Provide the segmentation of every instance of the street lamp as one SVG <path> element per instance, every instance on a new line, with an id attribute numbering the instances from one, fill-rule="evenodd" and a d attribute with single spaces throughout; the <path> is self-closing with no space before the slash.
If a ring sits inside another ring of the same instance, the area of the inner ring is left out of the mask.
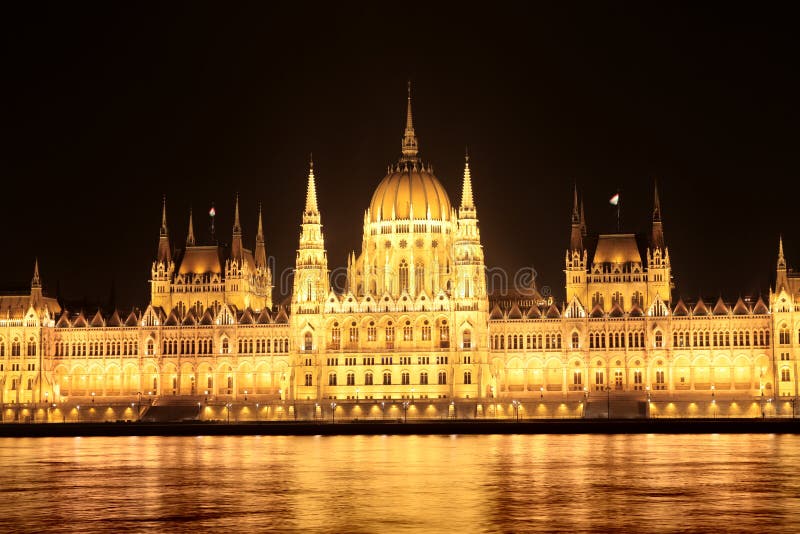
<path id="1" fill-rule="evenodd" d="M 77 405 L 76 409 L 77 411 L 77 421 L 80 422 L 80 405 Z"/>
<path id="2" fill-rule="evenodd" d="M 314 414 L 313 415 L 313 419 L 316 420 L 317 418 L 317 412 L 319 408 L 319 403 L 315 402 L 314 406 L 315 406 Z"/>
<path id="3" fill-rule="evenodd" d="M 381 403 L 382 413 L 382 419 L 385 419 L 385 402 L 382 401 Z"/>
<path id="4" fill-rule="evenodd" d="M 335 411 L 337 404 L 336 402 L 332 402 L 331 404 L 332 414 L 332 423 L 335 423 Z"/>
<path id="5" fill-rule="evenodd" d="M 360 391 L 357 387 L 356 392 L 356 403 L 358 403 L 359 397 L 359 393 Z"/>
<path id="6" fill-rule="evenodd" d="M 540 400 L 544 399 L 543 398 L 543 394 L 544 388 L 542 385 L 540 388 Z"/>
<path id="7" fill-rule="evenodd" d="M 248 391 L 246 390 L 244 390 L 244 399 L 245 403 L 247 401 L 247 397 Z"/>
<path id="8" fill-rule="evenodd" d="M 414 398 L 414 394 L 415 390 L 414 388 L 411 388 L 411 402 L 413 403 Z"/>
<path id="9" fill-rule="evenodd" d="M 95 392 L 92 392 L 91 394 L 92 398 L 91 402 L 94 403 L 95 401 Z"/>
<path id="10" fill-rule="evenodd" d="M 404 423 L 407 422 L 407 411 L 409 403 L 408 401 L 404 401 L 403 403 L 404 413 Z"/>
<path id="11" fill-rule="evenodd" d="M 258 401 L 255 405 L 256 409 L 256 417 L 257 423 L 259 420 L 259 404 Z"/>
<path id="12" fill-rule="evenodd" d="M 716 418 L 716 411 L 715 390 L 715 385 L 713 384 L 711 385 L 712 405 L 712 418 Z"/>
<path id="13" fill-rule="evenodd" d="M 456 417 L 456 413 L 455 404 L 454 400 L 451 400 L 450 406 L 452 407 L 453 414 L 453 418 L 455 421 Z"/>
<path id="14" fill-rule="evenodd" d="M 516 421 L 519 422 L 519 414 L 518 410 L 519 410 L 520 401 L 514 400 L 512 400 L 512 404 L 514 408 L 515 416 Z"/>
<path id="15" fill-rule="evenodd" d="M 232 405 L 229 401 L 225 406 L 226 406 L 227 416 L 227 422 L 229 425 L 230 421 L 230 409 Z"/>
<path id="16" fill-rule="evenodd" d="M 646 410 L 646 414 L 647 418 L 650 418 L 651 400 L 650 386 L 646 386 L 647 403 Z"/>
<path id="17" fill-rule="evenodd" d="M 209 394 L 208 390 L 206 390 L 204 391 L 205 397 L 204 402 L 207 403 L 208 401 L 208 392 Z"/>
<path id="18" fill-rule="evenodd" d="M 588 387 L 585 386 L 583 389 L 583 395 L 582 414 L 582 418 L 585 418 L 586 413 L 586 409 L 588 402 Z"/>
<path id="19" fill-rule="evenodd" d="M 610 385 L 605 385 L 605 389 L 607 393 L 607 419 L 610 419 L 610 393 L 611 389 Z"/>

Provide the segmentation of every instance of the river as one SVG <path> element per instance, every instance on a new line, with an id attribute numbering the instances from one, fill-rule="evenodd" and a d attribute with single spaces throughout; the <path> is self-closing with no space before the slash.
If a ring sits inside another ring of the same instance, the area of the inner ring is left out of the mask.
<path id="1" fill-rule="evenodd" d="M 171 437 L 0 438 L 0 532 L 198 532 L 202 531 L 273 532 L 521 532 L 688 531 L 800 532 L 800 435 L 487 435 L 483 436 Z"/>

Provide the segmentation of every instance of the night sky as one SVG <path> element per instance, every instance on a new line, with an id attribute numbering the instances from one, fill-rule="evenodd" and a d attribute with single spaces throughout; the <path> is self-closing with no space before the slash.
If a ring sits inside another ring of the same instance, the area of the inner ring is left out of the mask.
<path id="1" fill-rule="evenodd" d="M 464 149 L 468 145 L 487 266 L 508 268 L 536 267 L 539 281 L 563 299 L 564 248 L 568 245 L 573 182 L 584 195 L 589 233 L 615 231 L 615 212 L 607 200 L 620 189 L 624 231 L 649 231 L 654 179 L 658 180 L 678 296 L 736 296 L 766 292 L 774 278 L 778 234 L 783 232 L 788 264 L 800 266 L 800 228 L 797 223 L 798 192 L 799 54 L 796 19 L 775 5 L 731 11 L 728 4 L 713 4 L 702 11 L 661 5 L 576 6 L 558 10 L 536 6 L 412 8 L 398 2 L 385 12 L 336 2 L 334 9 L 306 4 L 294 12 L 277 12 L 267 2 L 252 6 L 169 4 L 63 4 L 2 13 L 1 218 L 5 239 L 0 285 L 27 287 L 37 255 L 46 291 L 71 299 L 108 300 L 113 284 L 119 307 L 147 305 L 149 270 L 156 253 L 162 193 L 167 195 L 169 227 L 174 246 L 184 246 L 189 207 L 194 206 L 196 234 L 208 240 L 206 212 L 215 202 L 219 240 L 229 241 L 234 195 L 239 191 L 246 245 L 254 247 L 258 201 L 263 203 L 267 248 L 279 271 L 293 265 L 303 203 L 309 152 L 313 152 L 330 268 L 343 265 L 349 250 L 360 250 L 363 213 L 388 164 L 399 158 L 406 102 L 406 80 L 413 81 L 415 123 L 422 159 L 431 162 L 455 205 L 459 202 Z"/>

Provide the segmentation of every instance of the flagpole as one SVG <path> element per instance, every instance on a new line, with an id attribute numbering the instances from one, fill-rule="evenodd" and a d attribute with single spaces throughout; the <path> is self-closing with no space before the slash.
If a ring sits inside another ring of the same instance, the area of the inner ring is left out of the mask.
<path id="1" fill-rule="evenodd" d="M 617 191 L 618 198 L 617 207 L 617 233 L 621 233 L 621 216 L 620 212 L 621 208 L 621 196 L 619 196 L 619 188 Z"/>

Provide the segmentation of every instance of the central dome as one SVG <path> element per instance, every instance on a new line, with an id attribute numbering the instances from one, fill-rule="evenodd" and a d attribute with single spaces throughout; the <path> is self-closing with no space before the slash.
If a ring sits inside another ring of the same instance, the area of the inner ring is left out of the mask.
<path id="1" fill-rule="evenodd" d="M 411 218 L 412 211 L 415 219 L 451 220 L 451 206 L 449 198 L 441 182 L 427 169 L 410 165 L 400 165 L 391 170 L 380 183 L 374 193 L 370 205 L 370 222 L 377 222 L 383 220 L 403 220 Z"/>

